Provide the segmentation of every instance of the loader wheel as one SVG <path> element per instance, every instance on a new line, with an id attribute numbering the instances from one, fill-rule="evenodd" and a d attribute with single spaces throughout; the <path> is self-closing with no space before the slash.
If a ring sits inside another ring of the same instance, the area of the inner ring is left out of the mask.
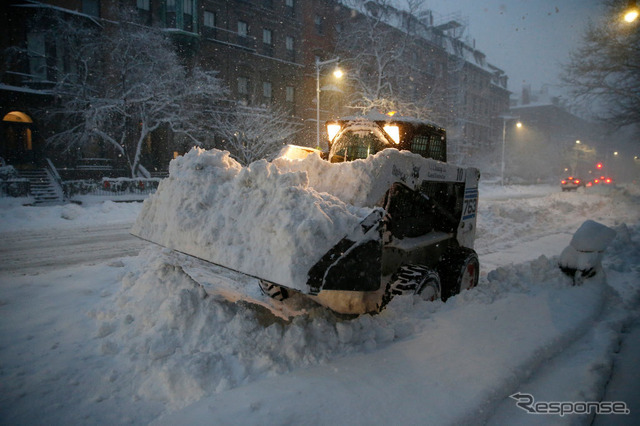
<path id="1" fill-rule="evenodd" d="M 262 292 L 266 295 L 276 300 L 281 301 L 286 299 L 289 297 L 289 293 L 286 288 L 272 283 L 264 280 L 259 280 L 259 285 Z"/>
<path id="2" fill-rule="evenodd" d="M 421 265 L 402 265 L 392 278 L 387 289 L 391 297 L 397 295 L 414 294 L 419 295 L 424 300 L 430 301 L 439 300 L 441 296 L 440 279 L 438 273 L 432 269 Z"/>
<path id="3" fill-rule="evenodd" d="M 438 271 L 440 275 L 442 286 L 442 297 L 445 301 L 449 298 L 459 293 L 463 290 L 467 290 L 476 286 L 479 278 L 479 262 L 477 254 L 473 249 L 462 247 L 450 248 L 443 256 L 438 266 Z"/>

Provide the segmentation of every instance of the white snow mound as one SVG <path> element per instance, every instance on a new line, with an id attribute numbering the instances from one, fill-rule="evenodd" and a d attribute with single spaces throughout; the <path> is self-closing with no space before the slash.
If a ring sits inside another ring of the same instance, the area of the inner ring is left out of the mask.
<path id="1" fill-rule="evenodd" d="M 206 151 L 196 147 L 187 154 L 172 161 L 170 165 L 170 176 L 161 182 L 156 193 L 147 199 L 132 230 L 134 235 L 244 273 L 303 290 L 307 280 L 307 272 L 318 259 L 342 238 L 354 229 L 371 210 L 353 207 L 326 193 L 321 193 L 308 186 L 307 173 L 281 170 L 274 164 L 261 159 L 244 168 L 229 156 L 229 152 L 216 150 Z"/>
<path id="2" fill-rule="evenodd" d="M 145 239 L 240 272 L 306 292 L 307 272 L 328 251 L 343 238 L 352 233 L 380 200 L 393 182 L 402 181 L 411 187 L 426 179 L 436 178 L 456 180 L 457 168 L 410 153 L 388 149 L 362 160 L 332 164 L 313 154 L 302 160 L 277 159 L 271 163 L 261 159 L 244 168 L 225 151 L 194 148 L 183 157 L 179 157 L 170 163 L 170 176 L 161 182 L 156 193 L 147 199 L 132 230 L 133 234 Z"/>

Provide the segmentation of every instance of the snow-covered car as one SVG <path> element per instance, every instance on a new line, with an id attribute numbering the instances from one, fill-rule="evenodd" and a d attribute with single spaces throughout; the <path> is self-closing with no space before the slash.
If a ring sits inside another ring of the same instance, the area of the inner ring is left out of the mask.
<path id="1" fill-rule="evenodd" d="M 570 176 L 569 177 L 562 179 L 561 180 L 561 185 L 562 191 L 573 191 L 577 190 L 580 186 L 584 186 L 584 182 L 580 179 L 576 177 Z"/>

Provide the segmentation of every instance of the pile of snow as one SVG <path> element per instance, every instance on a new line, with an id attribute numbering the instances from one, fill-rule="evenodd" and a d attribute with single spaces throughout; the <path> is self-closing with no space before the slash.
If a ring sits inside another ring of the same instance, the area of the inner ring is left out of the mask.
<path id="1" fill-rule="evenodd" d="M 161 182 L 157 191 L 146 200 L 132 231 L 134 235 L 218 264 L 294 288 L 304 289 L 308 270 L 338 241 L 353 230 L 371 210 L 353 207 L 328 194 L 309 189 L 306 173 L 281 172 L 275 165 L 262 160 L 243 167 L 229 156 L 229 152 L 216 150 L 207 151 L 195 148 L 187 154 L 172 161 L 170 165 L 170 176 Z"/>
<path id="2" fill-rule="evenodd" d="M 616 231 L 606 226 L 592 220 L 588 220 L 583 223 L 573 236 L 569 245 L 562 252 L 559 259 L 559 265 L 565 273 L 574 276 L 574 284 L 581 284 L 582 278 L 591 276 L 601 273 L 602 267 L 601 262 L 603 253 L 606 248 L 616 236 Z"/>
<path id="3" fill-rule="evenodd" d="M 306 292 L 307 274 L 313 265 L 342 238 L 354 232 L 395 180 L 402 179 L 410 185 L 434 174 L 455 180 L 457 169 L 445 167 L 440 163 L 406 152 L 387 150 L 363 160 L 333 165 L 313 154 L 303 160 L 280 159 L 270 163 L 262 159 L 244 168 L 224 151 L 195 149 L 170 163 L 170 177 L 161 182 L 157 191 L 146 200 L 131 233 L 139 237 L 238 271 Z M 412 170 L 412 176 L 405 176 L 401 170 Z"/>
<path id="4" fill-rule="evenodd" d="M 308 186 L 319 192 L 326 192 L 338 198 L 348 204 L 361 207 L 371 207 L 379 203 L 391 184 L 397 181 L 402 181 L 408 186 L 414 188 L 425 180 L 435 180 L 458 181 L 458 168 L 446 165 L 437 161 L 425 158 L 407 151 L 399 151 L 395 149 L 386 149 L 363 160 L 338 163 L 330 163 L 322 159 L 317 155 L 310 155 L 303 160 L 290 160 L 286 158 L 278 158 L 272 162 L 282 171 L 301 172 L 307 174 Z"/>
<path id="5" fill-rule="evenodd" d="M 97 323 L 95 338 L 100 342 L 101 353 L 110 364 L 127 365 L 128 379 L 136 384 L 135 395 L 146 400 L 163 400 L 173 409 L 211 394 L 225 391 L 263 378 L 276 376 L 299 368 L 326 362 L 354 352 L 371 351 L 415 332 L 420 325 L 398 320 L 391 311 L 383 316 L 363 316 L 349 320 L 342 320 L 330 311 L 312 303 L 289 323 L 254 305 L 229 302 L 222 298 L 211 297 L 185 273 L 173 257 L 153 246 L 141 254 L 138 264 L 123 277 L 121 288 L 108 303 L 90 313 Z M 426 317 L 435 306 L 408 306 L 402 317 L 412 314 L 420 318 Z M 257 288 L 257 280 L 250 283 Z"/>

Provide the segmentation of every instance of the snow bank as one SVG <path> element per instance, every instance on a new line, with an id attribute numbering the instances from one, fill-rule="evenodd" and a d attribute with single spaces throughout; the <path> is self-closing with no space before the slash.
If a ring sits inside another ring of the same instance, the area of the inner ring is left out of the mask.
<path id="1" fill-rule="evenodd" d="M 412 327 L 411 339 L 400 339 L 373 352 L 336 359 L 325 366 L 312 366 L 297 374 L 266 377 L 236 389 L 216 394 L 158 420 L 156 424 L 174 424 L 178 422 L 193 424 L 230 424 L 240 419 L 247 425 L 274 424 L 306 424 L 310 419 L 319 424 L 421 424 L 427 411 L 433 424 L 475 423 L 491 412 L 490 407 L 516 390 L 515 386 L 549 358 L 561 351 L 587 330 L 602 310 L 610 289 L 598 283 L 588 283 L 581 287 L 570 287 L 570 280 L 561 273 L 555 260 L 542 256 L 537 261 L 500 269 L 479 287 L 450 299 L 446 304 L 417 301 L 410 298 L 395 298 L 381 315 L 363 316 L 358 321 L 366 320 L 366 327 L 359 330 L 349 321 L 322 323 L 322 332 L 354 337 L 359 333 L 375 334 L 368 329 L 373 326 L 379 336 L 386 326 L 388 336 L 393 334 L 393 327 Z M 317 352 L 328 342 L 316 340 L 307 349 Z M 286 355 L 289 343 L 285 340 L 282 350 Z M 366 349 L 361 338 L 359 350 Z M 386 318 L 394 319 L 385 325 Z"/>
<path id="2" fill-rule="evenodd" d="M 229 302 L 221 298 L 212 298 L 183 271 L 174 256 L 155 246 L 144 252 L 122 280 L 122 287 L 102 308 L 90 312 L 97 324 L 94 338 L 98 340 L 101 353 L 107 364 L 126 365 L 136 397 L 146 400 L 161 400 L 173 409 L 213 393 L 219 393 L 251 382 L 261 378 L 277 376 L 301 367 L 319 364 L 350 353 L 373 350 L 415 332 L 419 324 L 410 324 L 390 314 L 375 317 L 364 316 L 348 321 L 341 320 L 330 311 L 311 303 L 307 310 L 288 323 L 253 305 Z M 410 303 L 404 316 L 412 313 L 418 317 L 426 317 L 431 310 L 422 306 L 411 307 Z M 257 288 L 257 280 L 250 283 Z"/>
<path id="3" fill-rule="evenodd" d="M 392 182 L 401 179 L 410 184 L 433 174 L 455 179 L 456 168 L 444 169 L 440 163 L 416 155 L 395 150 L 386 150 L 365 160 L 336 164 L 327 163 L 317 155 L 312 155 L 303 160 L 280 159 L 270 163 L 263 159 L 243 168 L 224 151 L 195 149 L 170 163 L 170 177 L 161 182 L 157 191 L 146 200 L 132 231 L 134 235 L 235 270 L 306 292 L 307 272 L 329 250 L 344 237 L 354 231 L 388 189 Z M 401 170 L 412 170 L 412 176 L 406 176 Z"/>

